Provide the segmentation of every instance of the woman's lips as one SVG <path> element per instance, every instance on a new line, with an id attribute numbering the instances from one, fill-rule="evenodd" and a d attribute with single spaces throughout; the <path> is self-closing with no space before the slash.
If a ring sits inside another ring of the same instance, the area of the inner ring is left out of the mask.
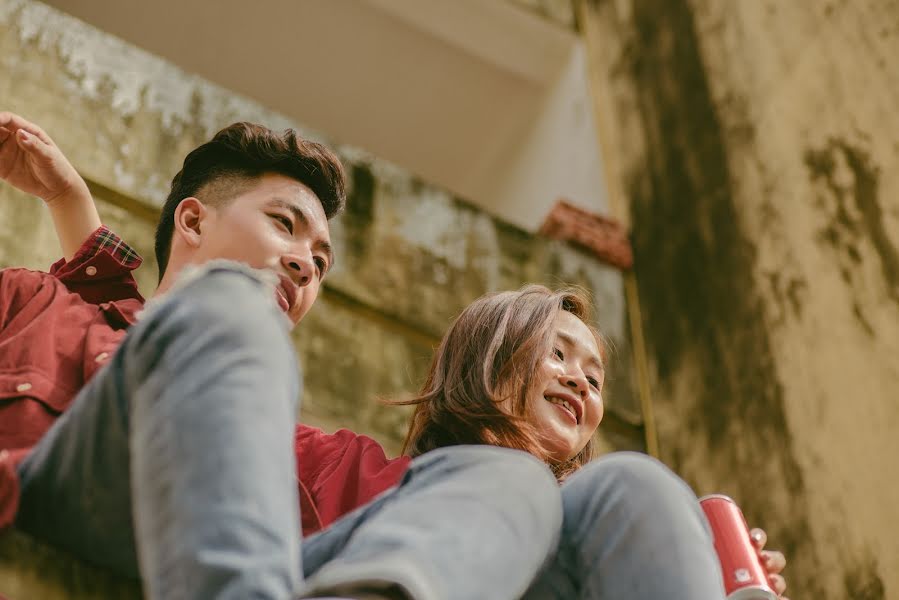
<path id="1" fill-rule="evenodd" d="M 553 402 L 547 399 L 557 410 L 561 412 L 564 417 L 571 422 L 572 425 L 577 425 L 578 423 L 577 417 L 573 410 L 563 405 L 556 402 Z"/>

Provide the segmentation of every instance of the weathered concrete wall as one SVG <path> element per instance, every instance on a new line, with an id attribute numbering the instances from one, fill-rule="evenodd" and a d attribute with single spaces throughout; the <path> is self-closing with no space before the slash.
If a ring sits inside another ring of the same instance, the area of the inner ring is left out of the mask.
<path id="1" fill-rule="evenodd" d="M 663 458 L 703 492 L 724 491 L 740 500 L 750 521 L 766 526 L 774 545 L 787 551 L 792 598 L 873 600 L 899 597 L 899 477 L 895 461 L 899 450 L 899 361 L 899 112 L 895 111 L 899 88 L 899 3 L 876 0 L 804 2 L 705 0 L 589 0 L 584 21 L 610 173 L 629 209 L 645 328 L 654 371 L 653 389 Z"/>
<path id="2" fill-rule="evenodd" d="M 418 385 L 433 348 L 449 321 L 470 301 L 488 290 L 515 288 L 527 282 L 574 283 L 588 288 L 596 297 L 600 325 L 618 347 L 602 443 L 605 448 L 643 448 L 638 405 L 632 397 L 620 274 L 573 248 L 536 237 L 497 220 L 440 189 L 417 180 L 400 169 L 352 148 L 337 146 L 352 178 L 348 212 L 331 225 L 338 260 L 319 301 L 294 335 L 307 377 L 302 419 L 330 430 L 342 425 L 374 436 L 394 452 L 405 429 L 406 412 L 379 406 L 376 397 L 406 395 Z M 157 280 L 151 244 L 155 214 L 184 155 L 223 126 L 237 120 L 252 120 L 277 128 L 293 126 L 311 137 L 322 137 L 265 108 L 211 84 L 35 1 L 0 0 L 0 108 L 25 114 L 49 132 L 91 184 L 105 222 L 139 250 L 147 262 L 136 272 L 143 293 L 151 294 Z M 52 597 L 125 597 L 115 588 L 95 585 L 93 571 L 67 561 L 16 533 L 0 540 L 0 592 L 13 598 Z M 44 269 L 60 255 L 49 216 L 37 200 L 0 185 L 0 266 L 20 265 Z M 35 587 L 38 572 L 44 587 Z M 60 562 L 59 570 L 46 566 Z"/>
<path id="3" fill-rule="evenodd" d="M 333 372 L 323 366 L 342 363 L 316 349 L 317 329 L 328 319 L 359 343 L 371 336 L 356 336 L 355 327 L 378 327 L 405 346 L 392 367 L 384 361 L 375 370 L 384 372 L 382 383 L 341 397 L 343 403 L 368 402 L 374 393 L 392 393 L 409 389 L 421 368 L 409 373 L 410 357 L 426 357 L 452 317 L 471 300 L 489 290 L 516 287 L 530 281 L 579 283 L 595 293 L 603 329 L 624 345 L 624 309 L 619 274 L 572 248 L 540 239 L 501 222 L 440 190 L 417 180 L 400 169 L 353 148 L 336 147 L 350 170 L 351 194 L 348 212 L 331 226 L 338 260 L 328 279 L 324 299 L 297 334 L 301 353 L 309 361 L 309 407 L 321 406 L 322 416 L 346 416 L 352 412 L 315 398 L 335 383 L 316 383 L 314 373 Z M 317 139 L 322 137 L 256 104 L 181 71 L 171 65 L 39 3 L 20 0 L 0 1 L 0 55 L 3 65 L 0 94 L 6 108 L 21 112 L 44 126 L 94 187 L 115 225 L 129 227 L 129 237 L 149 260 L 153 218 L 185 153 L 226 124 L 244 118 L 279 128 L 292 126 Z M 57 255 L 51 225 L 39 204 L 5 189 L 10 198 L 0 210 L 9 211 L 3 226 L 11 243 L 3 247 L 2 263 L 43 267 Z M 638 415 L 626 390 L 614 399 L 627 419 L 637 422 Z M 141 271 L 142 291 L 152 293 L 153 264 Z M 330 317 L 331 309 L 357 314 L 358 324 Z M 382 361 L 394 359 L 383 351 L 384 344 L 375 342 Z M 357 416 L 352 423 L 377 431 Z"/>
<path id="4" fill-rule="evenodd" d="M 575 26 L 575 18 L 574 3 L 570 0 L 507 0 L 514 4 L 532 11 L 540 16 L 556 23 L 565 28 L 573 29 Z"/>

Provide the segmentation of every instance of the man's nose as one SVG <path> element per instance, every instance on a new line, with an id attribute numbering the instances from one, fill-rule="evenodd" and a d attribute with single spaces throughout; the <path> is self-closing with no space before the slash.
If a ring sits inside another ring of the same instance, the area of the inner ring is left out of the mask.
<path id="1" fill-rule="evenodd" d="M 303 287 L 307 285 L 311 282 L 314 275 L 314 264 L 311 255 L 307 256 L 300 254 L 290 254 L 282 256 L 282 264 L 286 269 L 288 274 L 291 278 L 299 287 Z"/>

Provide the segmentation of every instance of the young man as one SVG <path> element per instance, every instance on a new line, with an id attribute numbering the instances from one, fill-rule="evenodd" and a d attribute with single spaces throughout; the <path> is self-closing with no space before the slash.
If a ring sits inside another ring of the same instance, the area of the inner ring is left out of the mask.
<path id="1" fill-rule="evenodd" d="M 333 262 L 327 222 L 344 203 L 343 171 L 338 160 L 323 146 L 247 124 L 234 124 L 188 155 L 165 205 L 156 236 L 161 282 L 146 310 L 129 273 L 140 263 L 133 251 L 100 224 L 85 184 L 43 131 L 16 115 L 0 112 L 0 178 L 48 203 L 67 257 L 46 273 L 10 268 L 0 274 L 0 514 L 26 532 L 102 566 L 141 577 L 148 598 L 289 598 L 298 589 L 306 598 L 338 593 L 350 598 L 516 598 L 522 594 L 555 547 L 561 521 L 560 494 L 548 469 L 524 453 L 489 447 L 456 447 L 410 461 L 389 462 L 374 443 L 357 436 L 347 440 L 302 428 L 292 437 L 300 385 L 287 326 L 299 322 L 316 298 L 321 281 Z M 303 543 L 301 569 L 299 505 L 308 531 L 323 526 L 380 491 L 390 489 Z M 299 499 L 293 441 L 300 464 Z"/>

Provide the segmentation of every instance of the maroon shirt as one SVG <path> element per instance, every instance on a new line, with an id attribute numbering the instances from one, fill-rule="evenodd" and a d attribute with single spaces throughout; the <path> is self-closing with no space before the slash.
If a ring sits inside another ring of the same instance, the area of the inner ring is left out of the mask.
<path id="1" fill-rule="evenodd" d="M 15 467 L 65 409 L 84 385 L 113 354 L 144 303 L 131 272 L 142 263 L 138 254 L 104 226 L 88 237 L 71 261 L 60 260 L 46 273 L 23 269 L 0 269 L 0 528 L 10 525 L 14 519 L 19 493 Z M 331 435 L 303 425 L 296 426 L 295 445 L 299 472 L 298 483 L 304 535 L 314 532 L 394 485 L 406 470 L 409 458 L 388 459 L 375 440 L 343 430 Z"/>

